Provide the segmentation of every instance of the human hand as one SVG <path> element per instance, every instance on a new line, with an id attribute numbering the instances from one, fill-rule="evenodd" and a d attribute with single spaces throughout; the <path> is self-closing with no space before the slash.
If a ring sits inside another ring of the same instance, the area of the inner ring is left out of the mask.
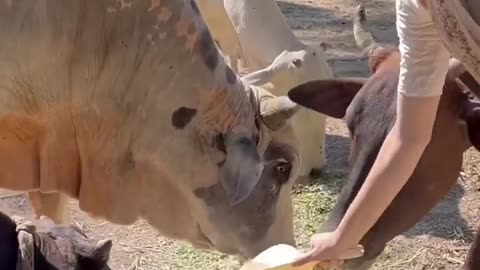
<path id="1" fill-rule="evenodd" d="M 315 262 L 321 262 L 330 266 L 334 267 L 342 263 L 338 259 L 340 250 L 338 246 L 338 238 L 337 234 L 333 232 L 325 233 L 316 234 L 312 236 L 310 245 L 311 251 L 298 259 L 291 266 L 300 266 L 308 263 Z"/>
<path id="2" fill-rule="evenodd" d="M 346 247 L 345 244 L 340 241 L 337 232 L 329 232 L 327 233 L 322 233 L 313 235 L 311 241 L 311 251 L 305 255 L 296 260 L 291 266 L 301 266 L 308 263 L 315 262 L 321 262 L 322 266 L 332 267 L 337 268 L 343 264 L 343 260 L 361 256 L 363 255 L 363 247 L 359 246 L 352 248 L 350 246 Z"/>

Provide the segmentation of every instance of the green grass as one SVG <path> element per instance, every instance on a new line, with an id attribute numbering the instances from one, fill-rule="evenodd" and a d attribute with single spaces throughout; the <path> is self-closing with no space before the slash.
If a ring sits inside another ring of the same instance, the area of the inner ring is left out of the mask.
<path id="1" fill-rule="evenodd" d="M 327 175 L 307 186 L 296 186 L 293 191 L 294 197 L 293 199 L 295 208 L 294 215 L 295 237 L 299 248 L 309 248 L 310 238 L 316 231 L 321 223 L 325 221 L 334 204 L 339 188 L 340 178 L 331 175 Z"/>
<path id="2" fill-rule="evenodd" d="M 304 186 L 297 186 L 293 189 L 295 236 L 297 243 L 300 248 L 308 248 L 309 244 L 310 238 L 327 216 L 334 204 L 336 196 L 339 190 L 340 182 L 342 175 L 327 174 L 319 179 L 314 180 L 311 184 Z M 225 270 L 234 270 L 240 268 L 240 263 L 235 257 L 224 255 L 214 251 L 206 251 L 196 250 L 187 244 L 177 242 L 173 242 L 161 253 L 167 265 L 155 265 L 149 264 L 149 260 L 147 256 L 140 260 L 138 269 L 183 269 L 187 270 L 200 269 Z"/>

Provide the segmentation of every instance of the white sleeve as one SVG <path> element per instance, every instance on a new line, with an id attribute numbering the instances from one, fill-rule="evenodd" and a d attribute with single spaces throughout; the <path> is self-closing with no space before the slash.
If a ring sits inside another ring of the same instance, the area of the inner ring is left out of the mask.
<path id="1" fill-rule="evenodd" d="M 436 29 L 429 12 L 419 2 L 419 0 L 396 0 L 397 15 L 396 20 L 397 30 L 400 43 L 399 46 L 401 57 L 398 92 L 406 96 L 440 96 L 442 93 L 446 75 L 448 70 L 448 64 L 450 56 L 449 52 L 445 47 Z"/>

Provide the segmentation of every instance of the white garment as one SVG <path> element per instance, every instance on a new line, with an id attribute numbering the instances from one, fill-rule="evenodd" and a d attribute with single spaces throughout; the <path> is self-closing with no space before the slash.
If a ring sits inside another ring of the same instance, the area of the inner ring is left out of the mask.
<path id="1" fill-rule="evenodd" d="M 435 26 L 429 11 L 420 4 L 420 0 L 396 0 L 396 8 L 397 12 L 396 23 L 400 43 L 399 47 L 401 55 L 401 59 L 399 79 L 398 92 L 406 96 L 441 96 L 447 72 L 450 55 L 443 42 Z"/>

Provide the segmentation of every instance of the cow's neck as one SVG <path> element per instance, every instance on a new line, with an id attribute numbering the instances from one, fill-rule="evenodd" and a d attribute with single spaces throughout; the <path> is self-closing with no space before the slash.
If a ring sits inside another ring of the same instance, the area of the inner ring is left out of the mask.
<path id="1" fill-rule="evenodd" d="M 223 157 L 217 157 L 219 151 L 214 144 L 214 138 L 220 134 L 227 136 L 232 133 L 241 132 L 251 133 L 255 130 L 254 111 L 243 85 L 236 75 L 224 62 L 193 0 L 163 0 L 161 1 L 146 1 L 152 4 L 150 9 L 159 19 L 152 28 L 156 31 L 153 35 L 159 38 L 150 42 L 153 47 L 152 68 L 163 69 L 167 67 L 161 75 L 163 80 L 159 82 L 159 94 L 165 98 L 146 102 L 153 107 L 151 113 L 162 118 L 160 121 L 154 117 L 149 118 L 138 127 L 139 132 L 133 145 L 129 145 L 129 134 L 110 149 L 95 151 L 101 155 L 92 154 L 93 152 L 82 153 L 82 146 L 79 154 L 82 160 L 81 186 L 77 195 L 80 201 L 80 208 L 93 214 L 103 216 L 116 223 L 129 224 L 140 216 L 156 216 L 159 208 L 169 206 L 168 200 L 160 199 L 159 190 L 165 190 L 173 193 L 179 190 L 193 189 L 218 182 L 218 163 Z M 164 219 L 151 221 L 158 230 L 167 223 Z M 103 164 L 114 163 L 105 170 Z M 153 198 L 156 204 L 145 204 Z M 170 189 L 166 187 L 167 183 L 175 186 Z M 89 168 L 82 168 L 89 164 L 94 164 Z M 176 199 L 180 199 L 184 194 L 179 194 Z M 120 151 L 116 149 L 124 149 L 129 151 Z M 104 156 L 101 152 L 110 153 Z M 126 155 L 130 151 L 132 156 Z"/>
<path id="2" fill-rule="evenodd" d="M 236 123 L 235 118 L 242 117 L 253 118 L 251 110 L 246 104 L 248 99 L 243 86 L 233 71 L 226 65 L 217 48 L 206 25 L 194 0 L 167 0 L 165 1 L 151 1 L 151 11 L 155 13 L 159 19 L 156 23 L 158 33 L 153 33 L 152 42 L 159 52 L 159 59 L 164 58 L 166 63 L 170 63 L 173 77 L 167 79 L 167 85 L 188 102 L 191 110 L 199 110 L 208 126 L 212 125 L 225 131 L 232 128 Z M 166 33 L 166 37 L 162 40 L 161 35 Z M 181 127 L 184 123 L 178 123 Z M 156 41 L 155 36 L 159 36 Z"/>
<path id="3" fill-rule="evenodd" d="M 168 0 L 164 1 L 151 1 L 153 10 L 161 19 L 163 14 L 168 13 L 164 10 L 170 10 L 172 14 L 170 20 L 163 24 L 161 22 L 158 33 L 173 32 L 170 40 L 168 35 L 166 41 L 159 40 L 157 44 L 158 50 L 163 52 L 161 56 L 167 58 L 166 62 L 174 63 L 172 68 L 177 69 L 177 79 L 171 87 L 175 92 L 182 93 L 182 98 L 188 100 L 193 98 L 198 100 L 198 108 L 203 117 L 202 127 L 210 131 L 214 129 L 221 129 L 223 133 L 233 128 L 239 122 L 245 122 L 246 118 L 253 120 L 252 108 L 247 105 L 248 101 L 243 85 L 237 76 L 226 64 L 218 50 L 194 0 Z M 169 49 L 165 49 L 165 41 L 170 44 Z"/>
<path id="4" fill-rule="evenodd" d="M 194 0 L 155 0 L 121 1 L 108 0 L 63 2 L 50 6 L 46 0 L 32 1 L 31 6 L 14 2 L 8 5 L 0 4 L 0 15 L 0 24 L 4 26 L 0 32 L 9 43 L 0 47 L 0 51 L 16 57 L 2 57 L 3 64 L 0 69 L 21 63 L 22 73 L 6 75 L 28 80 L 28 84 L 35 88 L 39 105 L 48 102 L 48 107 L 52 107 L 52 103 L 65 102 L 56 98 L 67 96 L 64 92 L 69 92 L 74 102 L 80 107 L 91 106 L 100 108 L 100 112 L 110 111 L 121 119 L 132 119 L 137 122 L 146 120 L 142 113 L 170 119 L 172 114 L 177 112 L 171 124 L 183 127 L 193 111 L 205 117 L 204 121 L 220 129 L 228 129 L 235 125 L 233 119 L 246 117 L 253 119 L 251 109 L 244 105 L 246 97 L 243 87 L 221 57 L 203 20 Z M 25 110 L 33 110 L 29 102 Z M 52 100 L 42 100 L 46 97 L 56 97 Z M 36 46 L 29 45 L 34 39 Z M 24 28 L 29 30 L 17 31 Z"/>

